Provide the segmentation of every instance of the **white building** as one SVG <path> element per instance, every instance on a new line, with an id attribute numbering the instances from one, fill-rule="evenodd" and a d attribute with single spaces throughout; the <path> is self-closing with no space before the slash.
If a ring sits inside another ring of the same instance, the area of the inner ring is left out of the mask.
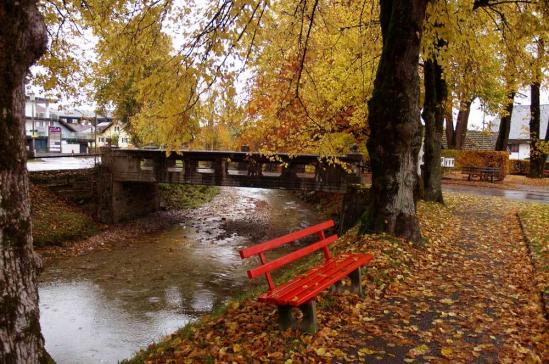
<path id="1" fill-rule="evenodd" d="M 127 125 L 118 120 L 114 120 L 111 122 L 102 122 L 97 125 L 97 143 L 98 147 L 101 147 L 109 145 L 117 146 L 121 148 L 125 148 L 132 147 L 131 137 L 127 130 Z"/>
<path id="2" fill-rule="evenodd" d="M 529 124 L 531 115 L 530 114 L 530 105 L 514 105 L 511 121 L 508 145 L 511 160 L 522 160 L 529 159 L 530 155 L 530 135 Z M 549 121 L 549 104 L 540 105 L 540 139 L 544 139 L 546 137 L 547 125 Z M 492 131 L 498 132 L 499 128 L 500 120 L 498 116 L 492 123 Z"/>

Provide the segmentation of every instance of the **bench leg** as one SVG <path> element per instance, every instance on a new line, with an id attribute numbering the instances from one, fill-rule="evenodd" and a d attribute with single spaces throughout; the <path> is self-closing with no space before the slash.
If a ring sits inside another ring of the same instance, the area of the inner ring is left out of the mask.
<path id="1" fill-rule="evenodd" d="M 350 273 L 349 276 L 351 283 L 352 290 L 356 293 L 363 299 L 364 295 L 361 284 L 361 273 L 360 268 L 357 268 L 357 269 Z"/>
<path id="2" fill-rule="evenodd" d="M 330 292 L 333 293 L 339 292 L 342 286 L 342 282 L 341 281 L 337 281 L 335 284 L 330 287 Z"/>
<path id="3" fill-rule="evenodd" d="M 313 334 L 317 332 L 316 311 L 316 305 L 314 300 L 309 301 L 309 302 L 299 306 L 299 309 L 303 312 L 303 316 L 301 328 L 304 331 L 308 333 Z"/>
<path id="4" fill-rule="evenodd" d="M 277 306 L 278 310 L 278 320 L 280 329 L 284 331 L 289 328 L 293 326 L 293 319 L 291 313 L 291 309 L 292 307 L 288 305 L 279 305 Z"/>

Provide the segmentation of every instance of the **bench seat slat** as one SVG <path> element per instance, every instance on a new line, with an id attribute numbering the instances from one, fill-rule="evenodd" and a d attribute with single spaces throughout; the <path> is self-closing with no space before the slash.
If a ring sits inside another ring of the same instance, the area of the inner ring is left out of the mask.
<path id="1" fill-rule="evenodd" d="M 270 299 L 276 300 L 286 295 L 297 292 L 302 289 L 303 286 L 308 284 L 318 278 L 318 276 L 325 275 L 331 275 L 336 273 L 340 267 L 341 261 L 347 257 L 345 256 L 338 256 L 337 258 L 333 258 L 325 263 L 324 265 L 314 267 L 305 273 L 292 279 L 270 292 L 263 294 Z"/>
<path id="2" fill-rule="evenodd" d="M 372 260 L 373 256 L 370 254 L 354 254 L 350 255 L 343 255 L 329 261 L 322 266 L 313 268 L 303 275 L 295 278 L 271 291 L 264 294 L 259 297 L 259 301 L 270 302 L 275 304 L 297 306 L 307 302 L 319 293 L 337 282 L 358 268 L 362 267 Z"/>
<path id="3" fill-rule="evenodd" d="M 273 260 L 267 263 L 252 269 L 248 270 L 248 277 L 251 279 L 266 273 L 274 270 L 294 261 L 324 247 L 337 240 L 338 236 L 337 235 L 333 235 L 324 239 L 309 245 L 305 247 Z"/>
<path id="4" fill-rule="evenodd" d="M 283 245 L 294 241 L 330 228 L 334 226 L 333 220 L 329 220 L 319 224 L 282 236 L 278 238 L 274 239 L 240 250 L 240 254 L 241 258 L 247 258 L 260 253 L 274 249 Z"/>

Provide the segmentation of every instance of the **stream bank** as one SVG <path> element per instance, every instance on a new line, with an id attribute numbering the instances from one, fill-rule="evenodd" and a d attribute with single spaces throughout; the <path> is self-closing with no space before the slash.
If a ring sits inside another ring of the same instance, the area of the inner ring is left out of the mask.
<path id="1" fill-rule="evenodd" d="M 249 283 L 245 272 L 250 267 L 239 258 L 238 250 L 248 245 L 316 223 L 326 218 L 311 206 L 287 191 L 234 188 L 224 188 L 211 201 L 198 208 L 175 213 L 164 211 L 149 216 L 138 222 L 125 224 L 114 232 L 111 240 L 108 232 L 90 238 L 98 241 L 88 250 L 62 256 L 52 253 L 40 278 L 40 297 L 41 323 L 48 351 L 58 363 L 112 363 L 127 357 L 141 348 L 208 312 L 247 290 Z M 144 225 L 159 230 L 141 232 Z"/>

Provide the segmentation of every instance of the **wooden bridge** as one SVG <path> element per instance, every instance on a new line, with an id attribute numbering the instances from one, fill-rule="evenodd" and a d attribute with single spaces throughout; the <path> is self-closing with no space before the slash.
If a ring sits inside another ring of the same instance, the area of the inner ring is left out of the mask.
<path id="1" fill-rule="evenodd" d="M 345 193 L 350 187 L 361 183 L 362 154 L 355 153 L 337 157 L 337 163 L 311 154 L 290 155 L 281 153 L 270 156 L 250 152 L 204 151 L 183 151 L 167 154 L 164 150 L 152 149 L 129 149 L 107 148 L 102 150 L 102 162 L 99 194 L 105 217 L 104 221 L 120 221 L 127 217 L 152 211 L 159 208 L 158 183 L 170 183 L 278 189 L 335 192 Z"/>

